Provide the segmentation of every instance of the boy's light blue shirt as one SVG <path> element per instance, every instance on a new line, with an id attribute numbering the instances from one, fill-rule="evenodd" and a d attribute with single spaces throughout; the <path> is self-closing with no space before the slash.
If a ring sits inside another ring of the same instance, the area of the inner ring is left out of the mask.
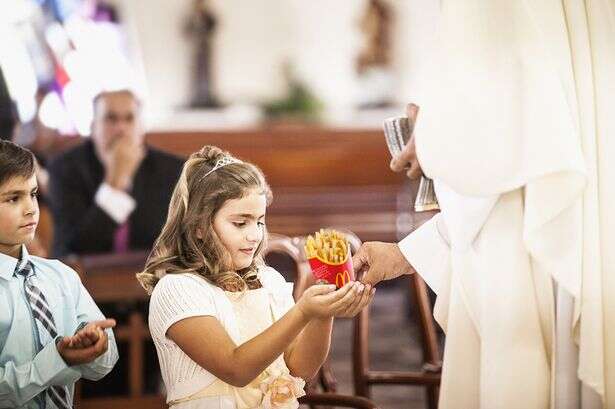
<path id="1" fill-rule="evenodd" d="M 59 261 L 46 259 L 29 255 L 26 249 L 23 245 L 21 260 L 0 253 L 0 408 L 57 408 L 43 393 L 50 385 L 67 385 L 72 400 L 75 382 L 82 377 L 92 380 L 98 380 L 111 371 L 118 358 L 117 348 L 112 330 L 106 330 L 109 336 L 108 351 L 89 364 L 68 367 L 58 352 L 54 341 L 45 345 L 40 345 L 38 331 L 25 295 L 23 276 L 15 274 L 17 263 L 22 267 L 29 261 L 33 262 L 35 275 L 32 279 L 45 295 L 51 309 L 59 335 L 72 335 L 81 323 L 105 319 L 103 315 L 81 283 L 80 279 L 76 272 Z"/>

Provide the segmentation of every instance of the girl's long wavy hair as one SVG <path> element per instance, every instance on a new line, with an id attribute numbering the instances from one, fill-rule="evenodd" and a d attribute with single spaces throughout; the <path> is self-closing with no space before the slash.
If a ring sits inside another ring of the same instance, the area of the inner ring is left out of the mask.
<path id="1" fill-rule="evenodd" d="M 257 277 L 257 267 L 263 264 L 262 252 L 266 245 L 267 230 L 263 226 L 263 239 L 256 250 L 252 264 L 246 268 L 233 272 L 231 257 L 213 229 L 214 216 L 227 200 L 242 198 L 254 190 L 267 196 L 267 206 L 271 201 L 271 191 L 261 171 L 255 165 L 244 162 L 226 165 L 205 176 L 215 165 L 218 160 L 231 154 L 213 146 L 206 146 L 191 155 L 185 163 L 181 174 L 173 192 L 166 222 L 148 258 L 144 270 L 136 275 L 138 280 L 150 295 L 158 281 L 166 274 L 191 273 L 200 275 L 213 284 L 230 291 L 241 291 L 259 287 L 260 283 Z M 198 238 L 197 231 L 200 231 L 202 239 Z"/>

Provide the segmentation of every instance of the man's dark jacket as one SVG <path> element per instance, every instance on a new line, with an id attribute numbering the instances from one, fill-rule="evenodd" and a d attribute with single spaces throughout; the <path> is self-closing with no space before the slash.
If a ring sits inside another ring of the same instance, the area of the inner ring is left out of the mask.
<path id="1" fill-rule="evenodd" d="M 105 253 L 113 251 L 113 240 L 118 224 L 94 202 L 94 197 L 104 178 L 104 169 L 95 153 L 93 141 L 86 141 L 55 158 L 49 167 L 50 180 L 49 199 L 54 221 L 53 246 L 52 253 L 55 258 L 71 254 L 82 254 Z M 182 162 L 179 158 L 149 147 L 135 176 L 130 194 L 138 204 L 128 220 L 130 230 L 129 243 L 129 250 L 150 249 L 159 234 L 166 219 L 171 194 L 181 172 Z"/>

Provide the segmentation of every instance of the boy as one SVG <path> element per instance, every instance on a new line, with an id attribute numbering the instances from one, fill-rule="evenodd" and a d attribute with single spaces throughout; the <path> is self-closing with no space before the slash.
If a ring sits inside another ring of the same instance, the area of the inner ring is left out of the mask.
<path id="1" fill-rule="evenodd" d="M 37 185 L 35 175 L 35 161 L 31 152 L 10 142 L 0 140 L 0 408 L 66 409 L 72 407 L 74 384 L 80 377 L 97 381 L 110 372 L 118 359 L 117 348 L 111 328 L 116 324 L 113 319 L 105 319 L 74 271 L 59 261 L 30 256 L 25 246 L 34 236 L 38 220 Z"/>

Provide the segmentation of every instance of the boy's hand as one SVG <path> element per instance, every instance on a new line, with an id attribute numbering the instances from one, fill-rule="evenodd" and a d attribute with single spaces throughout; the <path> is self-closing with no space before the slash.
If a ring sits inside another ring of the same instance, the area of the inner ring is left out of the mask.
<path id="1" fill-rule="evenodd" d="M 57 347 L 58 351 L 65 362 L 70 366 L 83 364 L 91 362 L 106 352 L 108 347 L 108 336 L 104 330 L 115 326 L 116 322 L 112 319 L 92 322 L 72 336 L 68 337 L 64 337 L 58 342 Z"/>
<path id="2" fill-rule="evenodd" d="M 75 333 L 70 339 L 70 346 L 74 348 L 79 348 L 88 347 L 94 344 L 98 341 L 99 331 L 98 333 L 97 328 L 104 329 L 109 328 L 113 328 L 116 324 L 115 319 L 106 319 L 101 321 L 94 321 L 89 323 L 84 327 L 80 330 Z"/>

